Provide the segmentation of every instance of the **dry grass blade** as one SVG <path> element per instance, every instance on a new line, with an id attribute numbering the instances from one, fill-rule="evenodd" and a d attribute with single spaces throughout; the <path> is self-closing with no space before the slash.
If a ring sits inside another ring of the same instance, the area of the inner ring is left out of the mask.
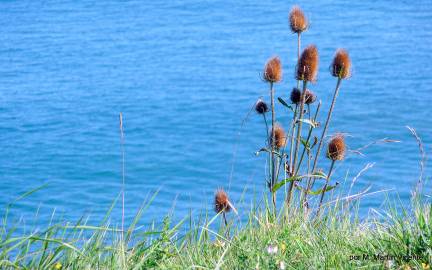
<path id="1" fill-rule="evenodd" d="M 418 144 L 421 157 L 420 162 L 420 173 L 419 178 L 415 187 L 415 189 L 413 194 L 414 198 L 420 191 L 421 193 L 423 175 L 424 173 L 424 169 L 426 161 L 426 155 L 423 144 L 421 139 L 418 135 L 415 129 L 411 127 L 407 126 L 406 126 L 410 131 L 415 138 Z"/>

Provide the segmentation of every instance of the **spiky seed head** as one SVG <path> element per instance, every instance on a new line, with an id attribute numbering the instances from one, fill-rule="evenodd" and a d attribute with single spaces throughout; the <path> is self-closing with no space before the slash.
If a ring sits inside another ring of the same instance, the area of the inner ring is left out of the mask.
<path id="1" fill-rule="evenodd" d="M 311 90 L 307 89 L 306 88 L 305 95 L 305 104 L 309 104 L 307 105 L 314 103 L 316 100 L 316 96 Z"/>
<path id="2" fill-rule="evenodd" d="M 299 104 L 301 100 L 301 91 L 297 88 L 293 88 L 293 89 L 291 92 L 290 99 L 293 104 Z M 311 90 L 307 89 L 306 88 L 305 95 L 305 103 L 307 104 L 311 104 L 315 102 L 316 100 L 316 96 Z"/>
<path id="3" fill-rule="evenodd" d="M 345 143 L 344 138 L 342 135 L 338 134 L 338 135 L 333 136 L 328 145 L 327 157 L 332 160 L 334 161 L 339 160 L 343 160 L 345 155 L 346 147 Z"/>
<path id="4" fill-rule="evenodd" d="M 293 104 L 299 104 L 301 96 L 301 92 L 298 88 L 294 87 L 291 92 L 290 99 Z"/>
<path id="5" fill-rule="evenodd" d="M 255 105 L 255 111 L 259 114 L 263 114 L 267 112 L 268 112 L 269 109 L 267 104 L 261 99 L 258 99 L 258 100 Z"/>
<path id="6" fill-rule="evenodd" d="M 316 78 L 318 70 L 318 66 L 319 58 L 318 51 L 315 45 L 310 45 L 304 49 L 300 57 L 296 70 L 296 79 L 299 80 L 313 82 L 317 79 Z"/>
<path id="7" fill-rule="evenodd" d="M 264 69 L 263 79 L 268 82 L 273 82 L 273 83 L 281 81 L 282 77 L 282 67 L 280 59 L 278 57 L 274 57 L 267 61 L 267 62 Z"/>
<path id="8" fill-rule="evenodd" d="M 300 8 L 299 6 L 294 6 L 291 10 L 289 15 L 290 27 L 293 33 L 300 33 L 306 30 L 308 26 L 308 22 L 303 12 Z"/>
<path id="9" fill-rule="evenodd" d="M 339 78 L 344 79 L 350 76 L 351 74 L 351 61 L 348 52 L 344 49 L 338 49 L 334 57 L 331 68 L 331 72 L 334 77 L 338 77 Z"/>
<path id="10" fill-rule="evenodd" d="M 274 128 L 275 146 L 279 149 L 285 146 L 287 138 L 285 132 L 282 127 L 278 124 L 275 124 Z M 273 135 L 270 139 L 271 143 L 273 139 Z"/>
<path id="11" fill-rule="evenodd" d="M 226 192 L 222 189 L 218 189 L 216 192 L 215 197 L 215 211 L 216 213 L 225 212 L 229 212 L 231 209 L 228 196 Z"/>

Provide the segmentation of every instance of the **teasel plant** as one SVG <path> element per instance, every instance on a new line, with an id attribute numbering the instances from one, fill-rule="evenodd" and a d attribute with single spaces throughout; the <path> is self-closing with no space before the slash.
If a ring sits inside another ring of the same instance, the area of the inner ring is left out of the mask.
<path id="1" fill-rule="evenodd" d="M 351 61 L 348 52 L 344 49 L 338 49 L 335 54 L 330 68 L 332 76 L 337 78 L 336 86 L 334 92 L 332 100 L 322 132 L 317 148 L 315 156 L 312 167 L 313 172 L 316 168 L 323 143 L 331 118 L 336 102 L 337 97 L 339 92 L 342 80 L 349 78 L 351 75 Z M 305 204 L 307 195 L 310 191 L 315 183 L 315 179 L 313 177 L 308 179 L 306 191 L 303 198 Z"/>
<path id="2" fill-rule="evenodd" d="M 271 130 L 269 142 L 270 142 L 270 180 L 269 187 L 272 194 L 272 201 L 275 212 L 276 212 L 276 193 L 272 191 L 277 180 L 276 171 L 276 156 L 275 158 L 276 142 L 275 124 L 276 120 L 275 111 L 274 88 L 274 84 L 280 82 L 282 79 L 282 65 L 280 60 L 278 57 L 274 57 L 268 60 L 264 68 L 263 76 L 263 80 L 269 84 L 271 105 Z"/>
<path id="3" fill-rule="evenodd" d="M 318 51 L 315 45 L 310 45 L 304 49 L 297 64 L 296 71 L 296 79 L 303 82 L 303 88 L 300 95 L 299 112 L 298 118 L 294 121 L 297 126 L 297 133 L 295 141 L 295 145 L 292 160 L 293 158 L 293 169 L 296 166 L 301 142 L 302 127 L 302 123 L 305 122 L 304 115 L 304 106 L 306 102 L 306 94 L 307 86 L 308 82 L 315 82 L 317 77 L 318 67 L 319 58 Z M 295 184 L 295 180 L 290 182 L 286 201 L 288 208 L 292 199 L 293 188 Z M 295 169 L 294 171 L 293 177 L 297 176 Z"/>
<path id="4" fill-rule="evenodd" d="M 217 214 L 222 214 L 222 218 L 224 223 L 226 227 L 228 226 L 228 222 L 227 220 L 226 213 L 230 212 L 231 210 L 237 215 L 239 214 L 238 213 L 236 209 L 230 201 L 228 196 L 226 192 L 222 189 L 218 189 L 215 194 L 214 205 L 214 209 Z"/>
<path id="5" fill-rule="evenodd" d="M 317 215 L 318 217 L 321 210 L 321 209 L 325 193 L 330 189 L 328 189 L 329 185 L 329 182 L 333 172 L 334 166 L 336 161 L 341 161 L 345 158 L 346 146 L 344 138 L 345 137 L 341 134 L 336 134 L 335 137 L 334 135 L 328 144 L 326 157 L 327 156 L 331 161 L 331 163 L 329 171 L 326 178 L 326 182 L 321 191 L 318 209 L 317 211 Z M 334 187 L 330 187 L 331 190 Z"/>
<path id="6" fill-rule="evenodd" d="M 301 61 L 300 60 L 301 42 L 301 34 L 308 29 L 308 21 L 302 10 L 301 10 L 299 6 L 294 6 L 291 10 L 289 14 L 289 20 L 290 28 L 293 33 L 297 34 L 297 62 Z M 289 163 L 288 168 L 291 170 L 287 173 L 292 176 L 293 160 L 292 158 L 293 154 L 293 140 L 295 132 L 296 124 L 296 119 L 298 111 L 298 105 L 300 100 L 301 92 L 299 89 L 300 87 L 300 82 L 301 81 L 297 80 L 297 87 L 292 89 L 291 96 L 291 100 L 293 104 L 296 104 L 293 117 L 291 122 L 290 135 L 291 140 L 290 144 L 289 157 Z M 293 101 L 293 97 L 295 100 L 297 101 Z"/>

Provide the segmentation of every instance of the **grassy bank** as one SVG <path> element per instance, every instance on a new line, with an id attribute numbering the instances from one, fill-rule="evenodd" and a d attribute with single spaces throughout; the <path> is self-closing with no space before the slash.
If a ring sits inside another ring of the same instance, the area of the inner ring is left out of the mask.
<path id="1" fill-rule="evenodd" d="M 430 205 L 422 204 L 417 198 L 409 210 L 398 212 L 390 207 L 388 211 L 382 210 L 375 217 L 361 220 L 351 214 L 357 212 L 344 203 L 337 203 L 326 207 L 323 215 L 318 218 L 293 210 L 288 215 L 282 210 L 276 218 L 270 208 L 250 212 L 247 224 L 240 228 L 236 226 L 237 216 L 229 215 L 227 227 L 222 221 L 220 215 L 216 215 L 195 225 L 190 216 L 177 224 L 170 224 L 169 217 L 165 219 L 162 226 L 145 229 L 136 227 L 136 223 L 149 205 L 145 205 L 138 213 L 135 220 L 124 234 L 109 224 L 109 213 L 99 226 L 89 226 L 82 220 L 73 225 L 63 222 L 53 224 L 44 230 L 35 231 L 26 235 L 16 236 L 4 217 L 1 233 L 0 250 L 0 269 L 7 269 L 357 269 L 361 267 L 365 269 L 429 269 L 432 252 L 432 225 Z"/>

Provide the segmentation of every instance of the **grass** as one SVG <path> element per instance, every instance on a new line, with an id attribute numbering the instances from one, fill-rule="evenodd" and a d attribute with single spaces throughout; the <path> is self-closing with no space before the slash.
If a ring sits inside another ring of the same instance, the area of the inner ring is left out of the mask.
<path id="1" fill-rule="evenodd" d="M 267 202 L 263 203 L 263 207 L 256 209 L 252 208 L 248 214 L 247 223 L 241 227 L 236 225 L 237 217 L 231 216 L 228 226 L 224 226 L 218 214 L 195 222 L 191 216 L 176 224 L 172 224 L 168 215 L 160 226 L 151 226 L 147 230 L 136 227 L 139 220 L 152 201 L 154 197 L 140 208 L 134 220 L 122 236 L 122 231 L 109 224 L 110 216 L 114 203 L 98 226 L 87 225 L 83 218 L 74 224 L 62 222 L 50 225 L 44 230 L 17 236 L 13 228 L 7 225 L 7 213 L 3 220 L 0 238 L 0 269 L 360 269 L 429 269 L 432 256 L 432 211 L 429 203 L 423 203 L 419 197 L 412 198 L 412 206 L 408 209 L 396 210 L 396 204 L 387 203 L 388 211 L 383 210 L 361 221 L 356 214 L 358 202 L 339 202 L 325 205 L 325 214 L 316 219 L 313 215 L 306 215 L 298 210 L 291 210 L 287 216 L 285 209 L 281 209 L 275 218 L 271 205 Z"/>

